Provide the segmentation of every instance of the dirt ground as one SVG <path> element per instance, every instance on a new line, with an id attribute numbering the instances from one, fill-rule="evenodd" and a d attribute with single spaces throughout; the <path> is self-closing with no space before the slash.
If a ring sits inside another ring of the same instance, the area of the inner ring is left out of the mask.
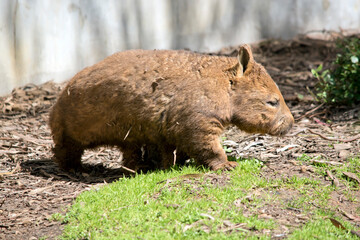
<path id="1" fill-rule="evenodd" d="M 13 90 L 11 94 L 0 98 L 0 239 L 37 239 L 45 236 L 50 240 L 61 234 L 63 227 L 60 222 L 48 220 L 53 213 L 64 213 L 79 193 L 115 180 L 121 176 L 121 153 L 113 148 L 101 148 L 95 151 L 87 151 L 82 160 L 94 170 L 90 173 L 76 174 L 61 171 L 51 160 L 52 141 L 47 123 L 49 110 L 56 100 L 58 94 L 65 85 L 49 82 L 38 86 L 30 84 Z M 291 40 L 265 40 L 252 45 L 256 60 L 264 65 L 281 90 L 296 120 L 296 124 L 288 135 L 283 138 L 259 135 L 247 135 L 232 127 L 223 135 L 226 136 L 225 146 L 232 150 L 231 156 L 255 157 L 267 163 L 261 174 L 265 178 L 276 178 L 296 175 L 317 178 L 326 184 L 331 184 L 331 179 L 321 177 L 315 173 L 311 164 L 302 167 L 296 159 L 305 153 L 309 156 L 321 156 L 321 161 L 326 160 L 332 164 L 342 164 L 348 156 L 359 155 L 360 139 L 355 137 L 360 131 L 360 106 L 330 108 L 315 102 L 309 91 L 314 88 L 316 82 L 309 70 L 321 64 L 328 66 L 337 53 L 333 40 L 334 34 L 324 33 L 321 37 L 301 36 Z M 308 216 L 304 215 L 297 209 L 284 209 L 274 204 L 259 209 L 259 217 L 273 218 L 280 223 L 281 228 L 271 233 L 274 237 L 301 225 L 308 220 Z M 329 203 L 338 206 L 338 215 L 355 214 L 358 210 L 358 203 L 345 200 L 340 187 Z M 283 192 L 278 190 L 277 194 L 285 199 L 296 198 L 296 193 L 291 191 Z M 236 54 L 236 46 L 222 50 L 215 54 L 230 55 Z M 332 141 L 333 138 L 348 140 L 344 142 Z M 359 222 L 353 221 L 348 216 L 347 220 L 359 226 Z M 263 189 L 252 193 L 261 196 Z M 360 200 L 360 194 L 355 192 L 355 196 Z"/>

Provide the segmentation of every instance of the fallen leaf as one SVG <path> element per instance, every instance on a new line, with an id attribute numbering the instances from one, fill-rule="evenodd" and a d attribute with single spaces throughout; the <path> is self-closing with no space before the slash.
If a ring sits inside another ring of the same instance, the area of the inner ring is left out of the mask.
<path id="1" fill-rule="evenodd" d="M 357 181 L 358 184 L 360 184 L 360 180 L 358 176 L 354 173 L 348 172 L 343 172 L 344 175 L 349 178 L 353 180 Z"/>
<path id="2" fill-rule="evenodd" d="M 197 227 L 198 225 L 202 225 L 202 229 L 203 231 L 208 233 L 209 231 L 210 233 L 210 229 L 207 225 L 203 223 L 203 220 L 199 220 L 195 222 L 194 223 L 185 225 L 184 229 L 183 227 L 183 232 L 185 232 L 190 229 L 194 227 Z"/>
<path id="3" fill-rule="evenodd" d="M 242 228 L 246 226 L 246 223 L 240 223 L 236 224 L 229 222 L 231 221 L 224 220 L 223 224 L 224 225 L 217 229 L 219 230 L 219 231 L 227 233 L 232 232 L 233 230 L 245 232 L 250 232 L 248 231 L 250 230 Z"/>
<path id="4" fill-rule="evenodd" d="M 333 145 L 335 150 L 337 151 L 346 150 L 353 148 L 351 144 L 345 144 L 339 143 L 341 144 L 335 144 Z"/>
<path id="5" fill-rule="evenodd" d="M 343 163 L 332 161 L 317 160 L 313 160 L 312 163 L 315 164 L 313 163 L 318 164 L 322 164 L 331 165 L 338 166 L 343 165 Z"/>
<path id="6" fill-rule="evenodd" d="M 48 189 L 52 188 L 54 186 L 48 186 L 46 187 L 38 188 L 30 191 L 29 194 L 30 195 L 34 195 L 39 194 L 43 192 Z"/>
<path id="7" fill-rule="evenodd" d="M 341 223 L 336 220 L 332 218 L 329 218 L 333 225 L 337 228 L 344 230 L 346 230 L 346 229 Z"/>
<path id="8" fill-rule="evenodd" d="M 339 155 L 340 158 L 344 160 L 347 159 L 351 152 L 347 150 L 340 150 Z"/>
<path id="9" fill-rule="evenodd" d="M 360 222 L 360 217 L 356 215 L 351 214 L 339 208 L 339 211 L 343 213 L 342 214 L 351 220 L 355 222 Z"/>
<path id="10" fill-rule="evenodd" d="M 341 223 L 336 220 L 332 218 L 329 218 L 332 223 L 335 227 L 343 230 L 347 230 Z M 350 231 L 352 234 L 357 236 L 360 237 L 360 232 L 358 231 L 350 230 Z"/>
<path id="11" fill-rule="evenodd" d="M 356 231 L 352 230 L 350 231 L 353 235 L 357 235 L 355 236 L 360 237 L 360 231 Z"/>

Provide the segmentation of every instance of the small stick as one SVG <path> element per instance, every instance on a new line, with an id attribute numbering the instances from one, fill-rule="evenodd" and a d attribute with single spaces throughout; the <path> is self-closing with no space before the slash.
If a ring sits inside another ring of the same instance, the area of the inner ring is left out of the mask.
<path id="1" fill-rule="evenodd" d="M 173 153 L 174 157 L 173 164 L 174 167 L 176 163 L 176 148 Z"/>
<path id="2" fill-rule="evenodd" d="M 321 137 L 322 138 L 326 140 L 333 141 L 347 142 L 351 142 L 356 140 L 360 138 L 360 134 L 355 136 L 355 137 L 348 139 L 331 138 L 325 136 L 320 133 L 318 133 L 310 129 L 306 129 L 310 132 Z"/>
<path id="3" fill-rule="evenodd" d="M 121 168 L 125 169 L 127 171 L 135 174 L 137 172 L 133 170 L 124 166 L 121 166 Z"/>
<path id="4" fill-rule="evenodd" d="M 126 134 L 124 138 L 124 142 L 125 140 L 128 136 L 132 128 L 132 126 L 131 126 Z"/>
<path id="5" fill-rule="evenodd" d="M 303 115 L 296 119 L 295 120 L 297 121 L 305 117 L 314 112 L 320 108 L 325 104 L 323 103 L 313 109 L 307 112 Z"/>
<path id="6" fill-rule="evenodd" d="M 286 135 L 284 136 L 289 137 L 297 136 L 297 135 L 306 131 L 306 128 L 302 128 L 304 129 L 301 129 L 292 134 Z"/>
<path id="7" fill-rule="evenodd" d="M 4 175 L 9 175 L 13 174 L 20 169 L 20 162 L 17 162 L 16 166 L 12 171 L 8 172 L 4 172 L 0 173 L 0 177 Z"/>

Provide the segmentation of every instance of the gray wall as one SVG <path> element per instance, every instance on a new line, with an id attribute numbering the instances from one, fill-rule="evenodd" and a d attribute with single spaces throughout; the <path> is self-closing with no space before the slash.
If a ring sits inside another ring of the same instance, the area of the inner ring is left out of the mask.
<path id="1" fill-rule="evenodd" d="M 297 34 L 312 30 L 319 30 L 360 29 L 360 0 L 211 0 L 0 0 L 0 94 L 8 93 L 13 88 L 30 82 L 41 83 L 50 80 L 60 82 L 68 79 L 84 67 L 92 64 L 115 52 L 133 48 L 156 49 L 176 49 L 187 48 L 200 51 L 214 51 L 226 46 L 255 41 L 265 38 L 290 38 Z"/>

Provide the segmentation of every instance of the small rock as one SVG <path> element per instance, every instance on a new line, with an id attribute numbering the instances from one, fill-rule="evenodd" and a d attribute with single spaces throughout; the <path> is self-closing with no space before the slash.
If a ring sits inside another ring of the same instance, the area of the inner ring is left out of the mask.
<path id="1" fill-rule="evenodd" d="M 265 214 L 262 214 L 258 215 L 258 218 L 261 219 L 272 219 L 274 218 L 270 215 L 263 213 Z"/>
<path id="2" fill-rule="evenodd" d="M 300 170 L 303 174 L 304 173 L 307 171 L 307 166 L 303 165 L 302 165 Z"/>
<path id="3" fill-rule="evenodd" d="M 344 160 L 347 159 L 350 154 L 350 151 L 346 150 L 341 150 L 339 153 L 339 157 Z"/>

